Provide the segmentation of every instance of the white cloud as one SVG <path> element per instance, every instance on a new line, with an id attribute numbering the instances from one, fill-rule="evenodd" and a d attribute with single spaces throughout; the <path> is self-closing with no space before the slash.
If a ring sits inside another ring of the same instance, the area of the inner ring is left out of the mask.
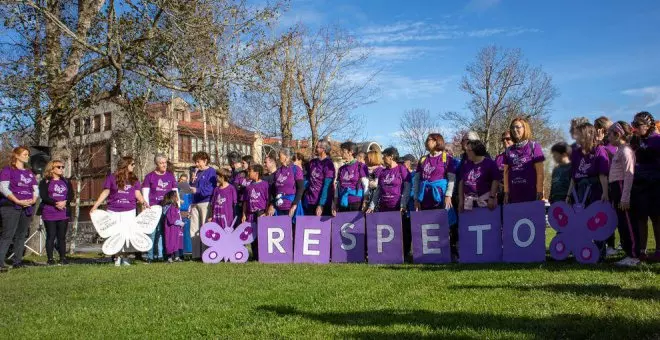
<path id="1" fill-rule="evenodd" d="M 409 46 L 399 46 L 390 45 L 386 46 L 375 46 L 368 49 L 369 57 L 375 59 L 389 61 L 409 60 L 418 58 L 432 52 L 447 50 L 449 48 L 437 47 Z"/>
<path id="2" fill-rule="evenodd" d="M 316 10 L 309 8 L 304 9 L 291 10 L 286 12 L 279 17 L 278 24 L 281 27 L 292 27 L 300 23 L 308 24 L 319 25 L 323 23 L 325 19 L 323 13 Z"/>
<path id="3" fill-rule="evenodd" d="M 432 24 L 421 21 L 413 22 L 398 22 L 393 24 L 376 26 L 371 26 L 361 29 L 359 33 L 364 43 L 370 44 L 397 43 L 415 41 L 424 41 L 445 40 L 461 38 L 483 38 L 497 35 L 514 36 L 526 33 L 537 33 L 542 31 L 533 28 L 513 27 L 488 28 L 473 30 L 462 30 L 460 26 Z"/>
<path id="4" fill-rule="evenodd" d="M 642 97 L 645 101 L 644 106 L 647 108 L 653 107 L 660 104 L 660 86 L 649 86 L 649 87 L 630 89 L 621 92 L 626 95 L 638 97 Z"/>
<path id="5" fill-rule="evenodd" d="M 440 93 L 444 92 L 449 84 L 456 79 L 455 77 L 437 78 L 414 78 L 402 75 L 389 73 L 379 74 L 376 78 L 376 82 L 383 94 L 386 98 L 395 100 L 400 99 L 404 99 L 427 98 Z"/>

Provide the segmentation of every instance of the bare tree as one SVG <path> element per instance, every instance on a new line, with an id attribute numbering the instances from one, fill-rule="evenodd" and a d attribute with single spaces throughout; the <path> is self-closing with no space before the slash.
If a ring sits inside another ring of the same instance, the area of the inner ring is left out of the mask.
<path id="1" fill-rule="evenodd" d="M 354 111 L 358 107 L 372 102 L 376 90 L 370 86 L 377 72 L 364 72 L 364 68 L 369 56 L 369 51 L 361 48 L 358 40 L 341 29 L 335 28 L 323 28 L 311 35 L 307 30 L 302 30 L 295 57 L 296 65 L 296 81 L 310 129 L 313 150 L 321 138 L 337 133 L 341 133 L 345 137 L 349 138 L 359 133 L 364 122 Z"/>
<path id="2" fill-rule="evenodd" d="M 475 61 L 466 67 L 466 73 L 460 84 L 460 89 L 469 95 L 468 108 L 472 115 L 465 115 L 455 112 L 444 113 L 443 117 L 455 123 L 461 127 L 477 131 L 491 152 L 496 150 L 499 135 L 508 125 L 511 119 L 516 116 L 525 116 L 539 124 L 546 124 L 551 104 L 559 93 L 552 83 L 552 78 L 539 67 L 532 67 L 524 60 L 520 49 L 504 49 L 494 46 L 490 46 L 483 49 L 478 53 Z"/>
<path id="3" fill-rule="evenodd" d="M 436 122 L 432 117 L 429 111 L 425 109 L 416 108 L 404 112 L 400 119 L 400 130 L 398 138 L 403 146 L 419 159 L 426 154 L 425 140 L 430 133 L 440 133 L 440 129 Z"/>
<path id="4" fill-rule="evenodd" d="M 159 1 L 143 0 L 96 0 L 73 2 L 61 0 L 9 0 L 2 3 L 2 13 L 17 24 L 4 26 L 18 39 L 15 43 L 2 46 L 1 54 L 11 50 L 14 56 L 7 62 L 0 65 L 0 74 L 17 73 L 12 70 L 31 67 L 26 83 L 32 94 L 29 102 L 43 110 L 40 116 L 38 110 L 33 108 L 37 131 L 47 131 L 48 141 L 56 157 L 66 161 L 70 159 L 68 125 L 76 110 L 91 107 L 104 100 L 120 96 L 131 98 L 124 88 L 136 79 L 147 82 L 149 87 L 170 89 L 175 91 L 192 92 L 198 82 L 185 78 L 191 74 L 177 69 L 183 64 L 177 61 L 183 51 L 191 51 L 193 46 L 213 49 L 215 45 L 208 45 L 209 37 L 217 37 L 219 33 L 225 35 L 259 38 L 253 28 L 259 26 L 254 24 L 274 19 L 281 4 L 256 9 L 244 0 L 214 0 L 204 1 L 170 0 Z M 225 58 L 222 67 L 203 76 L 204 83 L 216 84 L 211 79 L 242 79 L 245 56 L 249 58 L 259 53 L 244 53 Z M 45 96 L 37 98 L 35 83 L 44 85 L 38 90 Z M 39 27 L 39 34 L 22 34 L 33 31 L 32 27 Z M 253 45 L 251 40 L 243 40 L 241 47 Z M 33 42 L 38 49 L 23 48 Z M 30 59 L 34 55 L 39 55 L 37 62 Z M 22 47 L 14 54 L 17 45 Z"/>

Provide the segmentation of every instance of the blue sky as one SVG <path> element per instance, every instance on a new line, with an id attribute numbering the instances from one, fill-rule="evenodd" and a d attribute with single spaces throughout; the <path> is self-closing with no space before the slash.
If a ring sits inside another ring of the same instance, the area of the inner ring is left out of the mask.
<path id="1" fill-rule="evenodd" d="M 314 27 L 325 25 L 339 25 L 350 31 L 372 49 L 372 64 L 381 70 L 376 80 L 382 94 L 376 103 L 357 109 L 373 124 L 368 136 L 384 144 L 396 143 L 395 135 L 398 130 L 399 118 L 406 109 L 425 108 L 436 114 L 446 111 L 465 112 L 466 95 L 457 89 L 465 67 L 482 47 L 493 44 L 508 48 L 520 48 L 530 65 L 540 65 L 551 75 L 560 95 L 552 105 L 552 121 L 567 130 L 569 118 L 580 115 L 593 119 L 601 115 L 630 121 L 634 113 L 644 109 L 660 116 L 660 1 L 533 1 L 481 0 L 463 1 L 293 0 L 289 10 L 280 18 L 282 27 L 301 22 Z M 451 127 L 441 122 L 442 127 L 451 132 Z"/>

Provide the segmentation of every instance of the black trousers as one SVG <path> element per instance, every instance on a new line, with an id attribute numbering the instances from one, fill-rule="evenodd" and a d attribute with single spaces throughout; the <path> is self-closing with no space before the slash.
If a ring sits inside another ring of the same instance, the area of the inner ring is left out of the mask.
<path id="1" fill-rule="evenodd" d="M 64 259 L 66 255 L 66 235 L 68 227 L 68 220 L 61 220 L 59 221 L 44 221 L 45 226 L 46 230 L 46 248 L 47 256 L 49 260 L 53 260 L 53 251 L 55 246 L 55 242 L 57 239 L 57 246 L 60 260 Z"/>
<path id="2" fill-rule="evenodd" d="M 251 244 L 251 247 L 254 260 L 257 261 L 259 260 L 258 247 L 258 238 L 256 234 L 254 240 Z M 265 211 L 264 210 L 260 210 L 255 212 L 252 214 L 252 220 L 253 222 L 257 222 L 259 217 L 264 215 Z"/>
<path id="3" fill-rule="evenodd" d="M 641 246 L 639 238 L 639 225 L 636 221 L 636 217 L 633 213 L 633 210 L 624 211 L 618 208 L 621 200 L 623 183 L 620 181 L 609 184 L 610 198 L 612 203 L 615 207 L 618 219 L 618 229 L 621 241 L 622 248 L 628 257 L 638 258 L 640 254 L 640 250 Z"/>
<path id="4" fill-rule="evenodd" d="M 2 220 L 2 232 L 0 238 L 0 267 L 4 267 L 8 249 L 13 241 L 14 257 L 14 264 L 20 264 L 23 258 L 26 239 L 27 239 L 29 227 L 33 216 L 26 216 L 26 209 L 17 209 L 13 206 L 2 206 L 0 209 L 0 213 Z"/>

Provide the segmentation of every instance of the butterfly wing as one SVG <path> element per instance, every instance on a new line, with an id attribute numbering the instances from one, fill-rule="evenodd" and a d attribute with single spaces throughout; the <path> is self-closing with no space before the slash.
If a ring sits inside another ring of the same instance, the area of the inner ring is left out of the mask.
<path id="1" fill-rule="evenodd" d="M 109 255 L 114 255 L 118 253 L 122 250 L 125 245 L 126 241 L 126 235 L 120 232 L 115 234 L 111 236 L 103 243 L 102 250 L 104 254 Z"/>
<path id="2" fill-rule="evenodd" d="M 554 260 L 564 260 L 570 255 L 571 251 L 569 244 L 566 239 L 568 239 L 564 233 L 558 233 L 552 240 L 550 244 L 550 253 Z"/>
<path id="3" fill-rule="evenodd" d="M 218 250 L 216 247 L 210 247 L 212 248 L 208 248 L 203 252 L 202 257 L 202 259 L 203 263 L 207 263 L 214 264 L 218 263 L 222 261 L 224 257 L 223 256 Z"/>
<path id="4" fill-rule="evenodd" d="M 549 208 L 548 213 L 548 221 L 551 227 L 557 231 L 563 233 L 568 231 L 572 223 L 574 223 L 576 218 L 574 209 L 570 205 L 562 201 L 553 203 Z"/>
<path id="5" fill-rule="evenodd" d="M 121 229 L 114 215 L 102 210 L 96 210 L 89 215 L 93 224 L 98 233 L 101 238 L 108 238 L 117 234 L 121 232 Z"/>
<path id="6" fill-rule="evenodd" d="M 576 259 L 580 263 L 585 264 L 589 264 L 598 263 L 600 256 L 600 252 L 598 248 L 595 244 L 590 241 L 583 241 L 583 243 L 578 243 L 573 249 L 573 253 Z"/>
<path id="7" fill-rule="evenodd" d="M 141 232 L 134 229 L 129 234 L 129 246 L 132 246 L 136 250 L 140 252 L 147 252 L 152 248 L 153 244 L 151 238 L 147 235 Z"/>
<path id="8" fill-rule="evenodd" d="M 609 238 L 614 232 L 618 222 L 616 212 L 609 202 L 596 201 L 588 206 L 580 215 L 581 223 L 580 227 L 581 239 L 593 240 L 600 241 Z"/>
<path id="9" fill-rule="evenodd" d="M 200 230 L 200 236 L 203 244 L 210 247 L 215 246 L 221 239 L 224 234 L 224 229 L 214 222 L 208 222 L 203 225 Z"/>
<path id="10" fill-rule="evenodd" d="M 256 223 L 245 222 L 238 225 L 234 231 L 233 231 L 232 235 L 235 235 L 238 239 L 239 244 L 248 244 L 253 242 L 255 238 L 256 228 Z"/>
<path id="11" fill-rule="evenodd" d="M 155 205 L 141 212 L 137 217 L 135 221 L 136 225 L 135 231 L 145 234 L 149 234 L 153 233 L 161 219 L 162 215 L 162 207 L 159 205 Z"/>
<path id="12" fill-rule="evenodd" d="M 243 263 L 247 262 L 249 257 L 249 253 L 247 249 L 243 246 L 240 246 L 229 258 L 230 263 L 231 262 L 238 263 Z"/>

